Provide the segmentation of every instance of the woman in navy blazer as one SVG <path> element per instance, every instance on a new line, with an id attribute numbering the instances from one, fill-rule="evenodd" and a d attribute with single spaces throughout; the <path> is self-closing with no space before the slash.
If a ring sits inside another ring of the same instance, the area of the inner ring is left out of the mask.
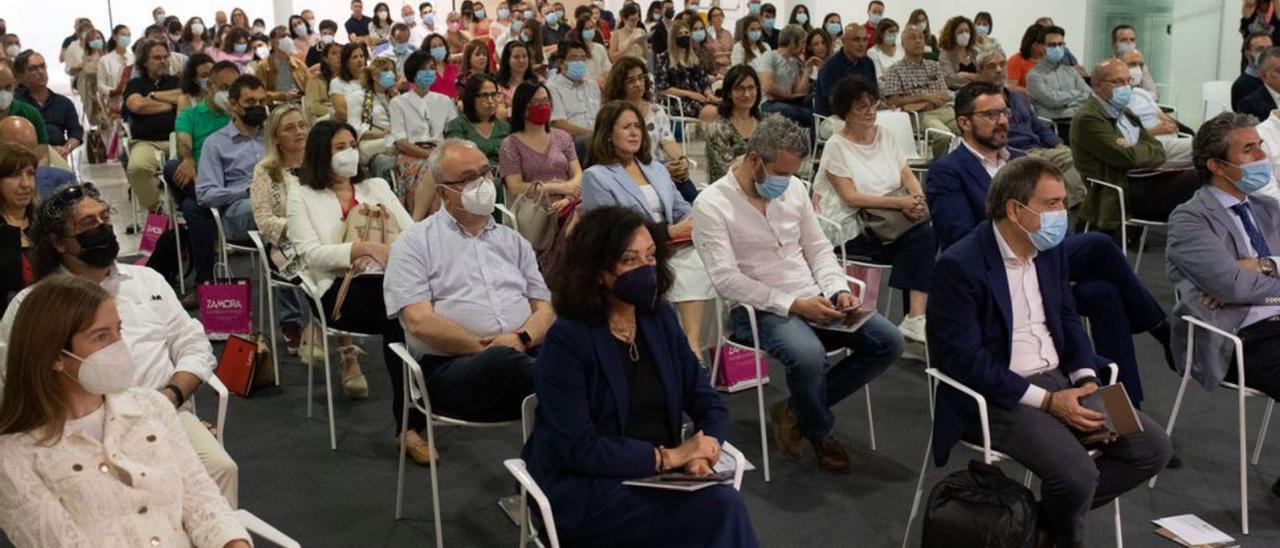
<path id="1" fill-rule="evenodd" d="M 583 174 L 581 211 L 586 212 L 604 206 L 623 206 L 643 214 L 659 226 L 658 238 L 676 245 L 670 264 L 676 279 L 664 297 L 676 306 L 686 336 L 696 354 L 700 354 L 701 332 L 704 312 L 715 297 L 714 289 L 706 269 L 691 242 L 692 228 L 691 205 L 681 196 L 665 166 L 654 161 L 643 114 L 636 105 L 623 101 L 612 101 L 604 105 L 598 114 L 589 148 L 588 168 Z"/>
<path id="2" fill-rule="evenodd" d="M 586 214 L 573 231 L 553 282 L 553 303 L 559 317 L 549 330 L 534 369 L 538 403 L 536 424 L 523 452 L 529 471 L 550 499 L 561 543 L 567 546 L 757 546 L 746 508 L 738 492 L 724 484 L 689 493 L 623 485 L 623 481 L 678 470 L 700 475 L 710 475 L 729 425 L 728 413 L 681 333 L 672 309 L 659 295 L 672 284 L 665 245 L 640 213 L 621 207 L 603 207 Z M 692 418 L 695 434 L 681 442 L 682 414 Z"/>

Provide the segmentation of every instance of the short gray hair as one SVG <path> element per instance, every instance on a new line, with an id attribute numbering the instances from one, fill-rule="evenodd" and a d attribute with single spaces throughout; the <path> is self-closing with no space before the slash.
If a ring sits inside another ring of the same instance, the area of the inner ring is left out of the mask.
<path id="1" fill-rule="evenodd" d="M 1047 174 L 1060 181 L 1065 181 L 1061 171 L 1052 163 L 1047 160 L 1033 156 L 1023 156 L 1007 163 L 992 179 L 987 192 L 986 202 L 987 216 L 992 222 L 1006 218 L 1005 206 L 1009 200 L 1014 200 L 1026 206 L 1033 195 L 1040 179 Z"/>
<path id="2" fill-rule="evenodd" d="M 1264 49 L 1258 56 L 1255 69 L 1261 71 L 1265 61 L 1273 58 L 1280 57 L 1280 47 L 1272 47 Z"/>
<path id="3" fill-rule="evenodd" d="M 809 135 L 806 130 L 794 122 L 780 115 L 766 115 L 759 123 L 747 142 L 747 153 L 755 152 L 767 162 L 773 162 L 779 152 L 790 152 L 802 157 L 806 156 L 809 152 Z"/>
<path id="4" fill-rule="evenodd" d="M 778 42 L 779 46 L 789 46 L 797 43 L 804 44 L 807 34 L 802 26 L 795 24 L 789 24 L 780 31 Z"/>
<path id="5" fill-rule="evenodd" d="M 1254 116 L 1247 114 L 1235 113 L 1227 111 L 1219 114 L 1202 124 L 1193 140 L 1193 164 L 1202 183 L 1207 184 L 1212 178 L 1212 174 L 1206 165 L 1209 159 L 1226 160 L 1230 145 L 1228 134 L 1235 129 L 1255 127 L 1259 122 Z M 1271 48 L 1267 51 L 1275 50 L 1280 53 L 1280 48 Z"/>
<path id="6" fill-rule="evenodd" d="M 443 158 L 452 149 L 458 147 L 466 147 L 479 150 L 477 146 L 469 140 L 452 138 L 443 140 L 431 153 L 427 161 L 427 168 L 433 179 L 438 182 L 443 179 Z"/>
<path id="7" fill-rule="evenodd" d="M 1005 55 L 1001 48 L 980 48 L 978 52 L 974 58 L 974 62 L 979 68 L 990 59 L 997 55 L 1004 57 Z"/>

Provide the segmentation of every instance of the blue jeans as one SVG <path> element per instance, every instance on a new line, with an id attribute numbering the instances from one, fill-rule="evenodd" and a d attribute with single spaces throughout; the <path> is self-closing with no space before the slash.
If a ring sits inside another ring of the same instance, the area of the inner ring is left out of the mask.
<path id="1" fill-rule="evenodd" d="M 813 121 L 811 109 L 799 103 L 774 101 L 766 101 L 761 104 L 760 109 L 767 113 L 777 113 L 797 123 L 803 128 L 813 130 Z M 803 104 L 811 104 L 807 99 Z"/>
<path id="2" fill-rule="evenodd" d="M 903 351 L 904 342 L 899 330 L 889 321 L 877 313 L 854 333 L 821 329 L 816 329 L 799 316 L 781 316 L 756 310 L 761 348 L 784 365 L 788 388 L 790 392 L 789 409 L 798 420 L 801 430 L 811 441 L 818 442 L 831 432 L 835 420 L 830 408 L 878 376 L 894 362 Z M 735 341 L 750 341 L 751 335 L 746 311 L 739 306 L 730 313 L 730 323 Z M 848 348 L 852 354 L 828 369 L 826 365 L 826 349 Z"/>

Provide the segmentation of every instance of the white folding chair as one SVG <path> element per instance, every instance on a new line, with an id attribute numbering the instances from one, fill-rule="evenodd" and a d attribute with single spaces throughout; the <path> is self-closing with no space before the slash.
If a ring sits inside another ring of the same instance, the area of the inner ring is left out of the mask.
<path id="1" fill-rule="evenodd" d="M 329 433 L 331 450 L 336 450 L 336 434 L 333 409 L 333 397 L 331 367 L 330 337 L 341 336 L 351 337 L 355 339 L 363 339 L 371 336 L 363 333 L 351 332 L 329 327 L 328 322 L 328 316 L 325 312 L 321 297 L 316 289 L 304 280 L 301 287 L 312 306 L 314 312 L 312 321 L 320 321 L 324 359 L 324 371 Z M 307 391 L 307 418 L 312 417 L 314 376 L 315 368 L 313 364 L 308 364 Z"/>
<path id="2" fill-rule="evenodd" d="M 215 272 L 220 269 L 229 279 L 233 276 L 228 257 L 230 253 L 237 253 L 247 255 L 250 259 L 252 268 L 258 275 L 258 307 L 259 332 L 264 333 L 273 332 L 274 327 L 265 325 L 269 316 L 260 312 L 267 307 L 269 288 L 265 280 L 267 276 L 265 264 L 259 265 L 258 260 L 259 255 L 257 249 L 254 245 L 246 245 L 227 242 L 225 235 L 224 225 L 218 208 L 207 208 L 212 214 L 216 229 L 218 244 L 218 257 L 215 266 Z"/>
<path id="3" fill-rule="evenodd" d="M 936 128 L 926 128 L 924 132 L 925 137 L 924 140 L 926 144 L 925 151 L 928 160 L 932 161 L 934 158 L 933 149 L 931 144 L 935 138 L 940 139 L 946 139 L 948 143 L 946 150 L 948 153 L 955 150 L 960 145 L 961 141 L 960 137 L 948 131 L 944 131 Z"/>
<path id="4" fill-rule="evenodd" d="M 892 264 L 884 264 L 848 258 L 844 245 L 835 246 L 842 267 L 854 266 L 879 270 L 883 280 L 892 271 Z M 837 240 L 844 242 L 851 240 L 844 231 L 844 227 L 839 223 L 823 215 L 818 206 L 819 200 L 814 199 L 814 209 L 820 224 L 832 227 L 834 233 L 838 235 Z M 892 287 L 888 293 L 882 313 L 887 318 L 891 309 L 893 301 L 893 292 Z M 877 299 L 876 308 L 880 310 L 878 287 L 877 292 Z M 804 181 L 809 190 L 813 193 L 812 186 L 808 182 Z M 906 312 L 904 303 L 904 316 Z"/>
<path id="5" fill-rule="evenodd" d="M 218 402 L 215 426 L 217 439 L 220 444 L 224 444 L 224 435 L 226 424 L 227 409 L 229 401 L 229 391 L 225 385 L 215 373 L 207 379 L 204 384 L 216 393 L 218 397 Z M 194 408 L 195 393 L 189 397 Z"/>
<path id="6" fill-rule="evenodd" d="M 921 145 L 913 129 L 911 114 L 901 111 L 879 110 L 876 115 L 876 125 L 893 135 L 895 142 L 907 160 L 908 164 L 919 164 L 926 159 L 920 152 Z"/>
<path id="7" fill-rule="evenodd" d="M 1212 81 L 1202 82 L 1201 86 L 1202 92 L 1202 99 L 1204 103 L 1204 120 L 1206 121 L 1222 112 L 1228 112 L 1232 110 L 1231 99 L 1231 87 L 1234 82 L 1227 80 L 1221 80 L 1217 81 Z"/>
<path id="8" fill-rule="evenodd" d="M 259 231 L 255 230 L 248 233 L 256 251 L 261 269 L 262 291 L 266 300 L 265 313 L 265 325 L 262 332 L 268 334 L 277 387 L 280 383 L 279 358 L 276 337 L 277 322 L 275 313 L 273 289 L 277 287 L 295 291 L 302 291 L 302 286 L 276 277 L 270 272 L 269 259 Z"/>
<path id="9" fill-rule="evenodd" d="M 178 206 L 174 203 L 171 185 L 164 175 L 163 167 L 167 161 L 162 151 L 155 151 L 156 159 L 161 168 L 158 178 L 161 184 L 161 203 L 170 219 L 170 224 L 174 232 L 175 253 L 178 272 L 179 294 L 185 294 L 185 277 L 180 232 L 180 227 L 182 220 Z"/>
<path id="10" fill-rule="evenodd" d="M 768 356 L 760 347 L 759 329 L 755 310 L 751 306 L 733 305 L 740 306 L 746 311 L 751 334 L 750 344 L 735 341 L 730 337 L 725 325 L 724 312 L 726 308 L 723 299 L 717 294 L 715 306 L 717 325 L 717 345 L 713 359 L 713 366 L 710 377 L 714 382 L 720 366 L 721 353 L 720 347 L 728 346 L 753 353 L 755 374 L 751 382 L 738 384 L 732 392 L 737 392 L 752 388 L 756 389 L 762 450 L 762 459 L 765 481 L 771 482 L 771 471 L 769 458 L 767 426 L 763 392 L 763 387 L 770 379 L 762 374 L 763 362 Z M 877 450 L 870 390 L 870 382 L 862 388 L 867 404 L 870 449 Z M 866 283 L 846 275 L 846 279 L 855 289 L 855 294 L 860 297 L 866 294 Z M 827 362 L 844 358 L 848 354 L 848 349 L 841 348 L 827 352 Z"/>
<path id="11" fill-rule="evenodd" d="M 1008 455 L 992 449 L 988 405 L 985 397 L 939 370 L 929 366 L 925 371 L 929 378 L 928 387 L 931 403 L 936 394 L 937 383 L 941 382 L 948 385 L 974 400 L 978 408 L 980 425 L 983 439 L 981 445 L 962 440 L 956 445 L 981 453 L 986 464 L 993 465 L 1003 461 L 1017 462 Z M 908 546 L 913 523 L 919 509 L 919 504 L 922 496 L 925 476 L 932 453 L 932 434 L 930 434 L 913 498 L 912 505 L 903 539 L 903 548 Z M 1117 548 L 1123 548 L 1122 523 L 1119 496 L 1114 501 L 1114 520 L 1116 543 Z M 1111 376 L 1109 384 L 1115 384 L 1118 379 L 1118 367 L 1114 362 L 1108 365 Z M 1024 485 L 1030 487 L 1033 475 L 1029 468 L 1024 475 Z M 1089 450 L 1088 455 L 1095 458 L 1102 453 L 1097 450 Z M 934 406 L 930 405 L 932 419 Z"/>
<path id="12" fill-rule="evenodd" d="M 301 544 L 290 537 L 246 510 L 236 510 L 235 515 L 237 519 L 243 527 L 250 532 L 263 538 L 282 548 L 301 548 Z"/>
<path id="13" fill-rule="evenodd" d="M 1246 399 L 1250 397 L 1258 397 L 1268 400 L 1252 459 L 1252 464 L 1257 465 L 1265 437 L 1274 403 L 1265 393 L 1245 386 L 1242 382 L 1232 383 L 1223 382 L 1219 385 L 1237 391 L 1238 421 L 1239 473 L 1242 531 L 1244 535 L 1249 535 L 1248 492 L 1248 480 L 1246 460 L 1247 448 L 1246 432 L 1247 428 Z M 1167 435 L 1171 436 L 1194 363 L 1195 329 L 1200 328 L 1225 338 L 1233 344 L 1234 349 L 1237 380 L 1245 378 L 1243 342 L 1239 337 L 1190 315 L 1183 315 L 1182 319 L 1188 323 L 1187 347 L 1182 378 L 1166 430 Z M 1158 475 L 1149 480 L 1148 488 L 1154 488 Z"/>
<path id="14" fill-rule="evenodd" d="M 1146 245 L 1149 228 L 1162 227 L 1167 227 L 1167 222 L 1154 221 L 1130 217 L 1127 213 L 1127 207 L 1124 190 L 1117 185 L 1092 178 L 1087 178 L 1086 182 L 1090 192 L 1094 191 L 1091 186 L 1096 185 L 1115 191 L 1118 195 L 1118 200 L 1122 222 L 1120 226 L 1120 231 L 1122 246 L 1122 251 L 1127 261 L 1128 251 L 1127 226 L 1135 226 L 1141 229 L 1136 257 L 1133 267 L 1135 273 L 1139 272 Z M 1089 227 L 1087 223 L 1084 230 L 1088 231 Z"/>
<path id="15" fill-rule="evenodd" d="M 429 463 L 434 522 L 437 548 L 444 548 L 436 462 L 438 454 L 434 439 L 434 425 L 441 425 L 477 428 L 495 428 L 504 427 L 515 423 L 515 421 L 481 422 L 469 421 L 451 417 L 433 412 L 423 371 L 419 364 L 402 343 L 392 343 L 389 348 L 403 361 L 403 378 L 404 404 L 402 408 L 402 425 L 408 425 L 409 410 L 411 406 L 427 417 L 427 441 L 432 457 Z M 405 478 L 405 466 L 407 447 L 403 436 L 400 436 L 400 444 L 395 513 L 395 519 L 399 520 L 402 516 L 402 506 Z"/>

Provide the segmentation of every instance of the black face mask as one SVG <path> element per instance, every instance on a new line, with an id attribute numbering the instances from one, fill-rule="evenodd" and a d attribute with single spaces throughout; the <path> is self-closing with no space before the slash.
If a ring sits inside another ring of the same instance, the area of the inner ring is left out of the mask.
<path id="1" fill-rule="evenodd" d="M 247 125 L 254 128 L 261 128 L 265 122 L 268 116 L 268 112 L 265 106 L 259 105 L 257 106 L 243 107 L 244 111 L 241 117 L 242 121 Z"/>
<path id="2" fill-rule="evenodd" d="M 665 19 L 670 20 L 674 18 L 675 13 L 673 9 L 667 9 L 664 13 L 664 15 Z"/>
<path id="3" fill-rule="evenodd" d="M 675 42 L 677 46 L 683 49 L 689 48 L 691 41 L 690 36 L 680 36 L 675 38 Z"/>
<path id="4" fill-rule="evenodd" d="M 109 266 L 116 260 L 120 247 L 111 224 L 102 224 L 94 228 L 76 235 L 75 238 L 81 249 L 75 256 L 82 262 L 91 267 L 102 268 Z"/>

